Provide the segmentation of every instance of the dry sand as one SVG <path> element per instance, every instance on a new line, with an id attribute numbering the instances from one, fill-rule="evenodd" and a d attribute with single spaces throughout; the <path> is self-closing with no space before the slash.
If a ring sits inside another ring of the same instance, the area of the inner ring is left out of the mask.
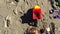
<path id="1" fill-rule="evenodd" d="M 20 2 L 16 2 L 15 0 L 0 0 L 0 34 L 23 34 L 29 25 L 25 23 L 26 24 L 22 24 L 22 19 L 20 17 L 25 15 L 23 14 L 26 14 L 29 9 L 33 8 L 33 6 L 38 5 L 36 4 L 40 5 L 44 16 L 43 15 L 43 20 L 44 18 L 46 22 L 49 23 L 54 22 L 56 26 L 56 34 L 60 34 L 59 29 L 60 31 L 60 22 L 59 24 L 60 20 L 60 19 L 55 19 L 53 18 L 53 14 L 51 15 L 49 14 L 49 10 L 52 9 L 50 2 L 47 0 L 17 0 Z M 7 27 L 5 23 L 8 21 L 6 20 L 10 21 L 8 22 L 8 26 Z M 39 29 L 41 25 L 40 23 L 42 23 L 42 21 L 38 21 L 40 22 L 39 24 L 39 26 L 40 24 Z M 52 19 L 50 19 L 51 16 Z"/>

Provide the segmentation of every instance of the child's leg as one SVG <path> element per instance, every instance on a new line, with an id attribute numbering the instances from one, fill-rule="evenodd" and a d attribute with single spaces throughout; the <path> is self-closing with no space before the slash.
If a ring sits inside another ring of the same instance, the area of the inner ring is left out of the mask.
<path id="1" fill-rule="evenodd" d="M 37 20 L 34 20 L 33 24 L 34 22 L 33 26 L 37 27 Z"/>

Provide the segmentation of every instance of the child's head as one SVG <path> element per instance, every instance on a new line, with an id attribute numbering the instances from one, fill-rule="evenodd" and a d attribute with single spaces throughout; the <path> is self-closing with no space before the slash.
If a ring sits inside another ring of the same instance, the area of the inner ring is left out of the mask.
<path id="1" fill-rule="evenodd" d="M 27 29 L 26 34 L 40 34 L 39 30 L 37 29 L 36 28 L 36 27 L 31 26 Z"/>

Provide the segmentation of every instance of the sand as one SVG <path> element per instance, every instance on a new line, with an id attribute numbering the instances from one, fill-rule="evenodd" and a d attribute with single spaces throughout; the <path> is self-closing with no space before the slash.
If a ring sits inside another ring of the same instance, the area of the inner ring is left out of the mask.
<path id="1" fill-rule="evenodd" d="M 49 10 L 53 9 L 52 8 L 50 2 L 47 0 L 17 0 L 19 1 L 11 0 L 0 0 L 0 34 L 24 34 L 25 31 L 29 25 L 26 23 L 22 24 L 23 19 L 22 21 L 21 17 L 24 16 L 28 11 L 28 10 L 32 8 L 36 5 L 42 6 L 41 7 L 43 15 L 43 19 L 41 20 L 45 19 L 45 22 L 49 24 L 49 23 L 54 22 L 56 26 L 56 32 L 55 30 L 56 34 L 59 34 L 60 32 L 60 22 L 59 24 L 60 20 L 60 19 L 54 19 L 53 16 L 54 15 L 56 14 L 49 14 Z M 38 28 L 41 28 L 42 24 L 41 26 L 42 21 L 40 20 L 38 20 Z M 7 23 L 7 19 L 8 21 L 8 26 L 6 25 Z M 26 17 L 26 19 L 27 19 L 27 18 Z M 51 20 L 51 18 L 52 18 L 52 19 Z"/>

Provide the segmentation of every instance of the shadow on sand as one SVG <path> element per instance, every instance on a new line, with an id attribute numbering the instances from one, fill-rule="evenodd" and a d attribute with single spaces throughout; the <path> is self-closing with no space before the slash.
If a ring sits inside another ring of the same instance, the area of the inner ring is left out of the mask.
<path id="1" fill-rule="evenodd" d="M 55 34 L 55 25 L 52 21 L 50 24 L 51 32 L 49 33 L 54 34 Z"/>
<path id="2" fill-rule="evenodd" d="M 55 9 L 56 9 L 54 5 L 54 1 L 52 0 L 48 0 L 50 3 L 52 8 Z"/>
<path id="3" fill-rule="evenodd" d="M 22 17 L 21 15 L 22 23 L 22 24 L 26 23 L 31 26 L 32 25 L 33 26 L 37 26 L 37 20 L 33 20 L 32 17 L 32 9 L 29 9 L 26 14 L 25 13 Z"/>

